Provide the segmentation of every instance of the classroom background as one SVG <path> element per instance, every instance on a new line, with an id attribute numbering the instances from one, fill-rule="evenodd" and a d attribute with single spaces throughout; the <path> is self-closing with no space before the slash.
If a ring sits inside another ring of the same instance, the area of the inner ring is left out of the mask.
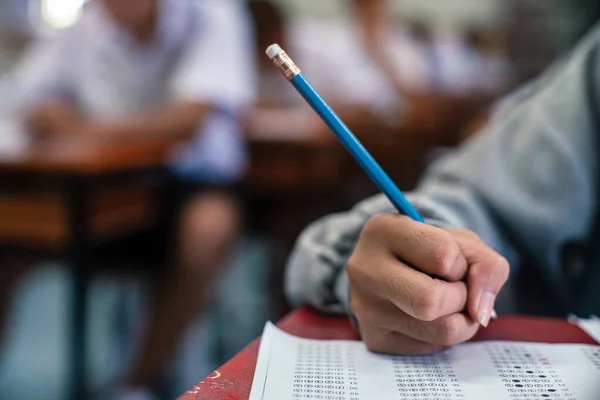
<path id="1" fill-rule="evenodd" d="M 212 286 L 206 309 L 187 329 L 174 361 L 169 361 L 171 398 L 191 387 L 259 335 L 266 321 L 280 319 L 289 309 L 282 292 L 283 266 L 299 232 L 317 217 L 351 207 L 357 201 L 376 192 L 373 185 L 269 61 L 263 51 L 270 44 L 278 41 L 404 191 L 412 189 L 429 163 L 448 149 L 457 146 L 484 125 L 494 101 L 520 84 L 536 78 L 543 69 L 566 53 L 600 16 L 598 0 L 394 0 L 386 1 L 386 41 L 380 50 L 361 35 L 361 23 L 349 0 L 242 0 L 254 24 L 258 99 L 244 120 L 244 135 L 251 161 L 237 189 L 245 214 L 243 233 Z M 59 252 L 49 251 L 40 242 L 39 230 L 53 231 L 45 219 L 49 199 L 40 197 L 24 203 L 5 187 L 0 192 L 0 399 L 65 399 L 69 388 L 70 311 L 74 305 L 72 269 Z M 163 261 L 168 248 L 162 225 L 147 224 L 128 235 L 116 235 L 94 251 L 100 266 L 94 269 L 87 292 L 87 314 L 88 381 L 93 388 L 110 387 L 123 374 L 134 346 L 136 330 L 143 326 L 143 306 L 149 290 L 143 271 L 149 264 Z M 13 111 L 11 71 L 33 38 L 53 34 L 74 24 L 82 16 L 84 0 L 0 0 L 0 159 L 15 158 L 28 146 L 25 136 L 8 122 Z M 155 191 L 141 191 L 132 209 L 154 215 L 157 211 L 147 206 Z M 10 219 L 18 208 L 28 207 L 33 222 Z M 26 263 L 28 271 L 16 280 L 6 277 Z M 0 180 L 9 175 L 0 160 Z M 140 273 L 129 272 L 132 263 Z"/>

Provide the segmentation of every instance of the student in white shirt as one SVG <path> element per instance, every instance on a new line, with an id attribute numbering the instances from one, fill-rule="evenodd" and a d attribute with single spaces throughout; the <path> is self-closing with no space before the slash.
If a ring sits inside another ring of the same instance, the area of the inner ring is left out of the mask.
<path id="1" fill-rule="evenodd" d="M 364 38 L 366 28 L 363 19 L 363 1 L 354 0 L 340 7 L 340 13 L 326 17 L 299 15 L 288 13 L 273 0 L 254 0 L 249 3 L 254 13 L 258 32 L 257 49 L 262 55 L 267 46 L 275 42 L 279 43 L 294 60 L 306 76 L 357 135 L 370 135 L 377 131 L 383 131 L 388 125 L 397 123 L 402 105 L 402 98 L 385 72 L 372 56 Z M 289 136 L 317 136 L 331 134 L 314 112 L 284 79 L 266 56 L 261 59 L 261 106 L 250 120 L 251 130 Z M 285 131 L 281 132 L 281 120 L 294 121 Z M 372 129 L 376 126 L 382 129 Z"/>
<path id="2" fill-rule="evenodd" d="M 471 78 L 476 89 L 483 93 L 494 94 L 504 93 L 512 87 L 515 82 L 514 69 L 508 55 L 505 33 L 498 30 L 471 28 L 465 32 L 465 43 L 469 47 L 471 54 L 471 59 L 475 70 Z"/>
<path id="3" fill-rule="evenodd" d="M 232 0 L 93 0 L 86 5 L 82 19 L 73 27 L 33 46 L 18 69 L 16 79 L 19 89 L 19 103 L 25 114 L 28 127 L 34 134 L 63 136 L 76 140 L 88 139 L 110 141 L 164 137 L 176 138 L 185 144 L 172 158 L 173 172 L 182 180 L 210 185 L 214 189 L 205 189 L 194 194 L 183 208 L 179 225 L 179 263 L 171 271 L 172 279 L 150 317 L 128 385 L 132 387 L 150 387 L 158 379 L 182 332 L 201 307 L 205 291 L 225 258 L 240 229 L 240 211 L 234 199 L 225 188 L 243 175 L 246 155 L 238 121 L 254 96 L 254 59 L 252 51 L 252 34 L 243 3 Z"/>

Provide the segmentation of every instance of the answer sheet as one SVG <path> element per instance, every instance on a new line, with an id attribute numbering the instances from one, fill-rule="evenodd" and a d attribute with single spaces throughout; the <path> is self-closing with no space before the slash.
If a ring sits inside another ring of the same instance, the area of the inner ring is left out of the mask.
<path id="1" fill-rule="evenodd" d="M 494 341 L 463 344 L 445 352 L 427 356 L 388 356 L 370 353 L 360 341 L 328 341 L 304 339 L 289 335 L 267 322 L 263 335 L 250 400 L 284 400 L 321 399 L 325 400 L 418 399 L 438 400 L 459 399 L 489 400 L 512 399 L 552 399 L 591 400 L 600 399 L 600 346 L 572 344 L 546 344 Z"/>

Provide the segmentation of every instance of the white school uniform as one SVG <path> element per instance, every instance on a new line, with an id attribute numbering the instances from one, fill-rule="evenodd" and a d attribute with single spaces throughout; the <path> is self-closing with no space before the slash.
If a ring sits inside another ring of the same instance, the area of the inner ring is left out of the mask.
<path id="1" fill-rule="evenodd" d="M 92 0 L 85 8 L 82 19 L 73 27 L 52 37 L 41 40 L 32 47 L 17 70 L 16 79 L 21 107 L 26 107 L 48 97 L 63 96 L 75 101 L 91 118 L 109 119 L 123 117 L 136 112 L 155 109 L 171 101 L 188 100 L 204 102 L 215 105 L 218 111 L 207 116 L 190 142 L 173 156 L 173 168 L 188 178 L 215 183 L 233 181 L 242 175 L 247 158 L 237 118 L 254 99 L 255 65 L 251 25 L 243 3 L 236 0 L 159 0 L 160 10 L 155 40 L 149 45 L 139 45 L 134 38 L 112 19 L 100 0 Z"/>
<path id="2" fill-rule="evenodd" d="M 348 104 L 363 105 L 369 105 L 375 107 L 386 107 L 398 100 L 395 92 L 386 78 L 362 46 L 361 33 L 351 17 L 340 17 L 331 19 L 309 18 L 299 18 L 290 23 L 289 34 L 293 51 L 297 53 L 303 72 L 315 86 L 333 98 L 342 99 Z"/>
<path id="3" fill-rule="evenodd" d="M 342 15 L 334 18 L 320 18 L 312 16 L 290 17 L 286 27 L 287 48 L 284 49 L 299 66 L 303 74 L 328 102 L 341 101 L 349 105 L 370 107 L 374 112 L 381 113 L 397 110 L 400 99 L 389 81 L 362 46 L 360 31 L 351 16 Z M 273 101 L 287 102 L 308 107 L 304 101 L 280 75 L 279 71 L 275 70 L 264 75 L 262 83 L 264 98 Z"/>

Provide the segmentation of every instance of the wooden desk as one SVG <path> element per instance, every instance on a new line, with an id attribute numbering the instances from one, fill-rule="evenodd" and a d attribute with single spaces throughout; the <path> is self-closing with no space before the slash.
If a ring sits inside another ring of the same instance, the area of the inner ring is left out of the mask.
<path id="1" fill-rule="evenodd" d="M 270 279 L 272 314 L 277 320 L 289 312 L 282 290 L 283 286 L 283 265 L 299 234 L 309 223 L 326 214 L 339 211 L 345 208 L 341 201 L 343 197 L 340 190 L 344 182 L 347 152 L 332 133 L 316 137 L 307 136 L 287 137 L 275 136 L 249 136 L 248 141 L 251 161 L 247 175 L 241 185 L 250 210 L 249 215 L 254 229 L 265 231 L 268 237 L 277 244 L 275 251 L 270 257 Z"/>
<path id="2" fill-rule="evenodd" d="M 243 186 L 245 192 L 252 197 L 266 199 L 287 199 L 304 195 L 318 196 L 318 193 L 310 192 L 316 190 L 329 189 L 337 184 L 343 175 L 346 152 L 332 133 L 324 136 L 314 137 L 265 137 L 249 135 L 248 143 L 251 162 Z"/>
<path id="3" fill-rule="evenodd" d="M 163 177 L 162 173 L 163 159 L 174 143 L 168 141 L 132 141 L 109 145 L 71 141 L 64 143 L 55 142 L 29 148 L 14 154 L 0 153 L 0 247 L 64 255 L 73 273 L 73 308 L 71 312 L 72 329 L 70 375 L 73 385 L 73 398 L 81 399 L 86 390 L 85 318 L 86 296 L 89 276 L 90 252 L 93 247 L 115 237 L 148 228 L 156 223 L 161 214 Z M 300 138 L 290 140 L 274 140 L 270 138 L 250 138 L 249 143 L 252 162 L 243 186 L 248 196 L 265 201 L 270 212 L 269 233 L 276 238 L 286 238 L 289 244 L 301 228 L 319 215 L 306 216 L 301 210 L 314 199 L 324 200 L 323 191 L 332 191 L 341 174 L 339 156 L 344 151 L 332 136 L 331 140 Z M 278 269 L 274 277 L 276 295 L 280 291 L 282 279 Z M 296 210 L 292 218 L 288 215 L 291 208 Z"/>
<path id="4" fill-rule="evenodd" d="M 541 318 L 518 317 L 502 317 L 496 321 L 492 321 L 489 327 L 480 331 L 475 337 L 473 341 L 492 340 L 503 340 L 533 342 L 562 343 L 576 343 L 595 344 L 594 340 L 576 326 L 564 320 Z M 249 397 L 254 374 L 260 339 L 256 339 L 236 356 L 181 396 L 178 400 L 241 400 Z M 321 316 L 307 309 L 301 309 L 293 313 L 278 323 L 278 327 L 289 333 L 302 337 L 317 339 L 335 339 L 356 340 L 357 336 L 346 318 L 335 318 Z"/>
<path id="5" fill-rule="evenodd" d="M 97 241 L 151 222 L 147 220 L 149 214 L 155 211 L 155 199 L 152 195 L 156 189 L 152 184 L 130 186 L 130 177 L 139 178 L 139 171 L 155 169 L 163 164 L 165 153 L 171 144 L 165 141 L 140 141 L 101 146 L 78 143 L 50 143 L 45 146 L 35 146 L 15 154 L 0 154 L 0 176 L 2 180 L 0 186 L 0 243 L 18 245 L 35 246 L 48 250 L 63 251 L 69 242 L 69 213 L 77 207 L 66 201 L 65 194 L 76 186 L 99 186 L 102 188 L 91 192 L 90 215 L 93 239 Z M 104 184 L 112 180 L 113 184 L 98 185 L 102 179 Z M 118 184 L 118 177 L 123 183 Z"/>
<path id="6" fill-rule="evenodd" d="M 68 262 L 73 276 L 71 363 L 72 399 L 85 399 L 86 388 L 85 315 L 89 276 L 90 252 L 94 245 L 113 237 L 146 228 L 157 221 L 160 207 L 159 184 L 164 156 L 173 143 L 166 141 L 137 141 L 107 145 L 79 142 L 61 143 L 55 142 L 28 148 L 15 154 L 0 154 L 0 246 L 54 253 L 64 255 Z"/>

